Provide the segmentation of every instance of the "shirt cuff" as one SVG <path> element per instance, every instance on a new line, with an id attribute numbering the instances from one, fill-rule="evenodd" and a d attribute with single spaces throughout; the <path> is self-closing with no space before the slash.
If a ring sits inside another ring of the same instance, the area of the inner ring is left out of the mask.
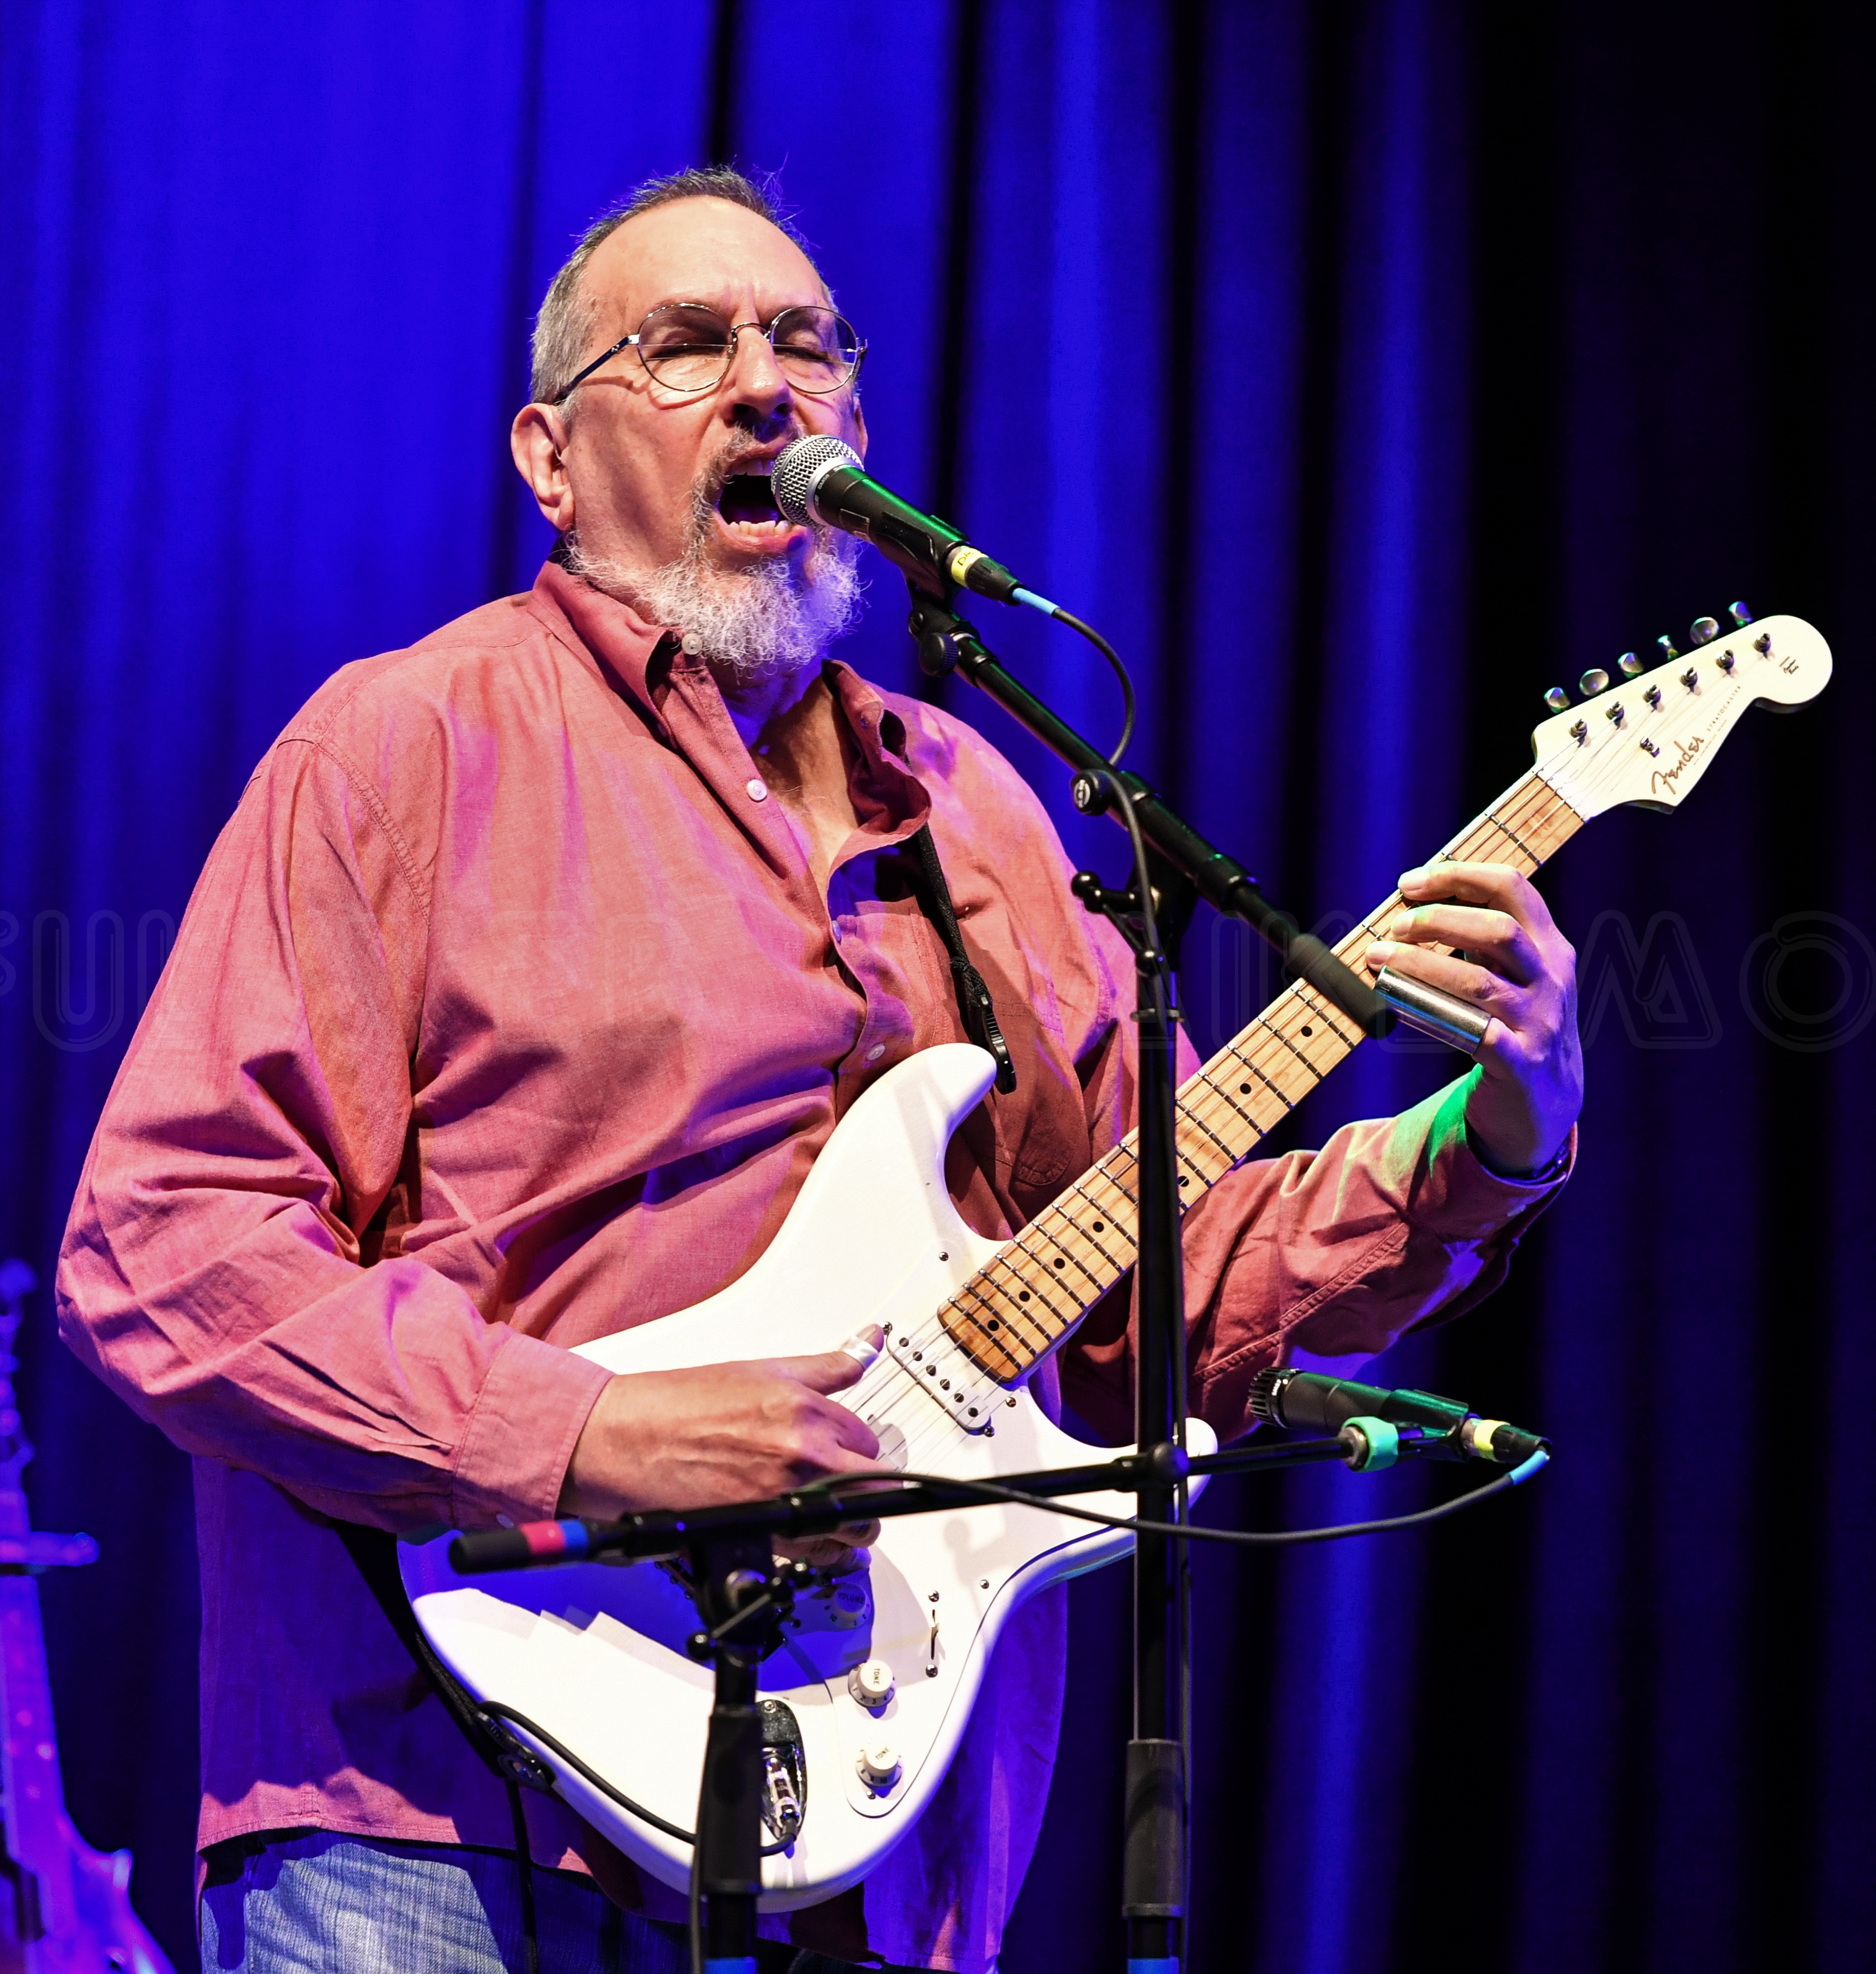
<path id="1" fill-rule="evenodd" d="M 482 1527 L 504 1517 L 511 1523 L 554 1518 L 572 1453 L 595 1403 L 613 1375 L 593 1360 L 512 1330 L 490 1365 L 464 1431 L 452 1475 L 450 1507 L 452 1524 L 459 1528 Z"/>
<path id="2" fill-rule="evenodd" d="M 1402 1115 L 1396 1126 L 1405 1135 L 1417 1126 L 1425 1131 L 1425 1164 L 1410 1196 L 1406 1217 L 1415 1227 L 1444 1239 L 1476 1240 L 1491 1235 L 1523 1217 L 1566 1181 L 1573 1167 L 1578 1139 L 1575 1126 L 1560 1154 L 1539 1173 L 1522 1179 L 1504 1176 L 1484 1165 L 1472 1148 L 1464 1113 L 1474 1078 L 1468 1075 Z"/>

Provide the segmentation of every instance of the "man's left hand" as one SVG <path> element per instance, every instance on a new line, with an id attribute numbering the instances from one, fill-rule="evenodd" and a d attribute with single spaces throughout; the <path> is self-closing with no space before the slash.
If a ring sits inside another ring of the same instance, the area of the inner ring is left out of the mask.
<path id="1" fill-rule="evenodd" d="M 1521 874 L 1503 864 L 1452 862 L 1409 871 L 1399 881 L 1405 905 L 1363 956 L 1372 972 L 1385 966 L 1463 998 L 1493 1017 L 1478 1054 L 1482 1074 L 1467 1103 L 1467 1122 L 1476 1148 L 1488 1166 L 1504 1176 L 1523 1176 L 1543 1170 L 1560 1150 L 1582 1107 L 1583 1074 L 1576 1013 L 1575 956 L 1539 895 Z"/>

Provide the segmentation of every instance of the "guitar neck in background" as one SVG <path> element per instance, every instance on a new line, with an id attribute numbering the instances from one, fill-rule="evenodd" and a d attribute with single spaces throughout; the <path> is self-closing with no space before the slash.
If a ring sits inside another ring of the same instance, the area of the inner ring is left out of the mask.
<path id="1" fill-rule="evenodd" d="M 947 1332 L 979 1368 L 1006 1384 L 1027 1373 L 1134 1264 L 1137 1254 L 1138 1134 L 1131 1133 L 1010 1241 L 962 1288 L 941 1313 Z M 1180 1087 L 1176 1100 L 1179 1182 L 1188 1207 L 1248 1156 L 1364 1038 L 1312 988 L 1296 980 Z M 1584 819 L 1533 769 L 1444 847 L 1441 860 L 1491 861 L 1533 873 L 1582 825 Z M 1358 972 L 1363 955 L 1403 903 L 1396 890 L 1335 944 L 1336 956 Z"/>

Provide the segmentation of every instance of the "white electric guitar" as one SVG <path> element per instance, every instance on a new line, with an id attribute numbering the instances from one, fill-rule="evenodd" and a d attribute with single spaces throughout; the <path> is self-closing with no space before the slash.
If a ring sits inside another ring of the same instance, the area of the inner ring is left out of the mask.
<path id="1" fill-rule="evenodd" d="M 1048 1421 L 1027 1389 L 1028 1375 L 1135 1261 L 1136 1156 L 1130 1137 L 1009 1241 L 980 1238 L 957 1215 L 943 1176 L 948 1139 L 991 1085 L 992 1058 L 972 1045 L 926 1050 L 879 1078 L 837 1127 L 775 1241 L 746 1276 L 707 1301 L 582 1349 L 615 1373 L 834 1349 L 869 1323 L 887 1330 L 886 1351 L 841 1400 L 873 1425 L 887 1464 L 972 1478 L 1087 1461 L 1089 1450 Z M 1127 1554 L 1131 1537 L 1016 1506 L 989 1506 L 886 1522 L 867 1570 L 802 1601 L 761 1677 L 803 1812 L 794 1841 L 765 1861 L 763 1909 L 785 1910 L 826 1899 L 860 1880 L 911 1830 L 956 1752 L 996 1638 L 1020 1602 L 1046 1585 Z M 407 1589 L 428 1639 L 470 1693 L 535 1722 L 622 1793 L 681 1832 L 694 1823 L 713 1675 L 684 1652 L 699 1618 L 680 1580 L 658 1563 L 576 1563 L 500 1576 L 457 1576 L 444 1538 L 398 1547 Z M 1586 820 L 1622 804 L 1676 807 L 1747 707 L 1808 702 L 1830 677 L 1828 646 L 1801 620 L 1778 616 L 1727 631 L 1703 619 L 1697 649 L 1619 683 L 1586 673 L 1585 700 L 1537 728 L 1534 766 L 1441 853 L 1535 871 Z M 1346 1019 L 1300 982 L 1288 987 L 1179 1092 L 1179 1173 L 1188 1205 L 1240 1161 L 1362 1038 Z M 524 1733 L 576 1811 L 654 1875 L 676 1888 L 687 1884 L 691 1847 L 628 1812 Z M 1351 966 L 1399 906 L 1394 894 L 1339 943 Z M 1104 1494 L 1085 1503 L 1124 1515 L 1131 1498 Z M 1208 1451 L 1213 1435 L 1195 1421 L 1189 1444 Z"/>

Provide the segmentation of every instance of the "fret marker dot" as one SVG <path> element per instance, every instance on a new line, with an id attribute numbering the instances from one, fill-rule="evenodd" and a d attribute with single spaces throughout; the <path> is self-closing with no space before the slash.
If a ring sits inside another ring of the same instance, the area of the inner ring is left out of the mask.
<path id="1" fill-rule="evenodd" d="M 1240 1094 L 1250 1094 L 1251 1086 L 1248 1083 L 1241 1083 L 1238 1087 Z"/>
<path id="2" fill-rule="evenodd" d="M 1300 1034 L 1305 1038 L 1310 1037 L 1313 1033 L 1313 1028 L 1306 1024 L 1300 1029 Z"/>
<path id="3" fill-rule="evenodd" d="M 1019 1292 L 1018 1300 L 1026 1303 L 1031 1299 L 1030 1292 L 1026 1290 Z"/>
<path id="4" fill-rule="evenodd" d="M 993 1333 L 1000 1328 L 1000 1322 L 999 1319 L 992 1318 L 988 1320 L 987 1328 Z"/>
<path id="5" fill-rule="evenodd" d="M 1058 1257 L 1054 1259 L 1053 1264 L 1054 1267 L 1059 1270 L 1065 1267 L 1065 1262 L 1063 1258 Z"/>
<path id="6" fill-rule="evenodd" d="M 1187 1176 L 1181 1175 L 1177 1183 L 1182 1188 L 1187 1186 L 1189 1182 Z"/>
<path id="7" fill-rule="evenodd" d="M 1097 1220 L 1093 1223 L 1093 1231 L 1098 1234 L 1106 1230 L 1103 1221 Z"/>

